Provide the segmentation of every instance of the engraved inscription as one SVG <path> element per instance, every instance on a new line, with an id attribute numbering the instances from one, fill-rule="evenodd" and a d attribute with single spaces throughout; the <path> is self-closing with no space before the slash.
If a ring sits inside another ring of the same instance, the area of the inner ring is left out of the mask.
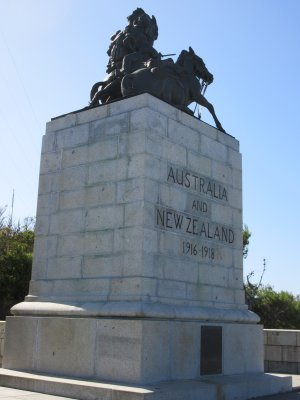
<path id="1" fill-rule="evenodd" d="M 155 210 L 155 224 L 157 228 L 179 234 L 175 243 L 174 240 L 174 235 L 170 236 L 170 243 L 173 243 L 167 249 L 167 251 L 186 257 L 190 257 L 198 261 L 207 263 L 218 262 L 224 258 L 225 247 L 235 245 L 236 239 L 234 229 L 230 226 L 212 219 L 212 206 L 216 201 L 221 202 L 227 207 L 229 199 L 227 187 L 221 183 L 192 171 L 176 166 L 169 164 L 167 167 L 166 182 L 170 185 L 175 185 L 184 190 L 185 196 L 185 203 L 180 211 L 161 204 L 157 204 Z M 176 242 L 176 249 L 173 247 Z"/>
<path id="2" fill-rule="evenodd" d="M 214 260 L 215 258 L 215 248 L 204 245 L 199 245 L 198 243 L 194 243 L 189 241 L 183 241 L 182 244 L 182 253 L 185 254 L 191 255 L 197 257 L 197 256 L 205 259 L 209 259 Z"/>
<path id="3" fill-rule="evenodd" d="M 195 211 L 201 211 L 199 212 L 207 213 L 208 209 L 208 206 L 206 202 L 204 201 L 194 199 L 192 205 L 192 210 Z"/>
<path id="4" fill-rule="evenodd" d="M 208 178 L 199 175 L 193 172 L 183 169 L 175 167 L 169 166 L 168 170 L 167 179 L 167 183 L 172 183 L 176 185 L 183 186 L 184 188 L 193 190 L 210 197 L 211 198 L 220 200 L 228 202 L 228 196 L 227 189 L 221 184 Z"/>
<path id="5" fill-rule="evenodd" d="M 174 210 L 161 207 L 156 207 L 156 225 L 160 227 L 165 229 L 178 231 L 182 233 L 200 237 L 202 239 L 208 239 L 216 241 L 230 244 L 234 243 L 235 237 L 234 231 L 230 228 L 223 225 L 218 224 L 210 222 L 204 221 L 194 216 L 190 216 Z"/>
<path id="6" fill-rule="evenodd" d="M 211 208 L 212 210 L 211 204 L 212 202 L 208 200 L 206 196 L 205 195 L 190 193 L 186 193 L 186 202 L 185 209 L 181 211 L 187 213 L 197 215 L 206 218 L 211 218 Z"/>

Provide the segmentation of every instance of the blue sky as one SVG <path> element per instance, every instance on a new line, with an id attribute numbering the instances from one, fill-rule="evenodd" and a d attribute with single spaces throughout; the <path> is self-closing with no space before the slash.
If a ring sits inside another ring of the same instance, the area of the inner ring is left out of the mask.
<path id="1" fill-rule="evenodd" d="M 243 182 L 244 220 L 252 233 L 248 257 L 244 264 L 245 274 L 255 270 L 255 280 L 259 280 L 265 257 L 267 265 L 263 283 L 270 284 L 277 290 L 287 290 L 295 294 L 300 294 L 299 230 L 300 226 L 299 200 L 300 196 L 299 175 L 300 143 L 298 121 L 300 110 L 299 94 L 300 90 L 300 0 L 218 0 L 152 1 L 116 0 L 112 2 L 97 0 L 0 0 L 0 86 L 1 90 L 0 103 L 0 206 L 8 205 L 9 211 L 13 190 L 15 190 L 14 215 L 17 219 L 35 215 L 41 142 L 45 129 L 45 123 L 53 117 L 79 109 L 87 105 L 91 86 L 104 77 L 107 60 L 106 53 L 112 33 L 126 26 L 126 17 L 138 6 L 157 18 L 160 36 L 153 46 L 162 53 L 178 53 L 189 46 L 202 58 L 215 79 L 205 95 L 214 105 L 217 114 L 226 131 L 238 139 L 243 157 Z M 210 114 L 203 109 L 202 116 L 204 121 L 213 124 Z"/>

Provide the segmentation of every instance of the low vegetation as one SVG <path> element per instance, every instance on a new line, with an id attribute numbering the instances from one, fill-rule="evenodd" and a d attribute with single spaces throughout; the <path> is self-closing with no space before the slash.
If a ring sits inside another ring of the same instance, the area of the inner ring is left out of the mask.
<path id="1" fill-rule="evenodd" d="M 254 275 L 253 271 L 247 275 L 245 284 L 244 285 L 246 302 L 250 310 L 259 315 L 264 328 L 275 329 L 300 329 L 300 305 L 299 296 L 295 296 L 287 291 L 276 291 L 269 285 L 265 285 L 262 283 L 265 270 L 265 261 L 264 264 L 264 268 L 258 283 L 250 282 Z M 245 259 L 248 254 L 249 241 L 251 233 L 246 225 L 243 231 L 243 253 Z"/>
<path id="2" fill-rule="evenodd" d="M 5 213 L 5 209 L 0 209 L 0 319 L 5 319 L 6 316 L 10 314 L 9 309 L 15 304 L 24 300 L 24 298 L 28 293 L 29 284 L 31 273 L 32 258 L 34 238 L 34 222 L 32 218 L 27 218 L 21 223 L 14 224 L 11 218 L 6 217 Z"/>

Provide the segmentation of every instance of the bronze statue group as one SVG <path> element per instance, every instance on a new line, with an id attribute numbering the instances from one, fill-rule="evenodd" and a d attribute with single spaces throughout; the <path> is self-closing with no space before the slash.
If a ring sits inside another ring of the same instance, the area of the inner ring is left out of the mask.
<path id="1" fill-rule="evenodd" d="M 147 92 L 192 115 L 195 114 L 187 107 L 194 102 L 208 109 L 214 119 L 217 129 L 225 132 L 214 111 L 212 104 L 208 102 L 204 96 L 205 91 L 208 85 L 213 82 L 213 76 L 207 69 L 202 59 L 190 48 L 181 52 L 176 62 L 171 58 L 167 58 L 155 50 L 153 45 L 158 36 L 158 26 L 154 16 L 151 17 L 138 7 L 131 15 L 127 17 L 128 23 L 124 30 L 117 31 L 111 38 L 111 42 L 107 52 L 109 59 L 106 71 L 107 75 L 104 80 L 93 85 L 90 95 L 90 107 L 116 100 L 126 96 L 132 96 L 140 93 Z"/>

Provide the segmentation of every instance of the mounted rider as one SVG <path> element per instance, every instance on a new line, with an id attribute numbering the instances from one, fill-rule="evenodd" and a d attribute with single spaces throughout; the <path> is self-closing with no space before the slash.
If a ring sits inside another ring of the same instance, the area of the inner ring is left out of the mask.
<path id="1" fill-rule="evenodd" d="M 111 43 L 107 52 L 109 59 L 106 71 L 109 74 L 105 80 L 94 85 L 91 92 L 91 105 L 96 105 L 100 99 L 102 103 L 121 97 L 121 80 L 125 75 L 145 66 L 145 64 L 149 59 L 158 57 L 158 52 L 153 48 L 153 44 L 158 36 L 158 29 L 155 17 L 150 18 L 141 8 L 137 8 L 131 15 L 127 17 L 128 24 L 123 31 L 117 31 L 111 38 Z M 99 90 L 100 85 L 101 89 Z"/>
<path id="2" fill-rule="evenodd" d="M 103 82 L 98 82 L 93 86 L 90 96 L 91 100 L 90 106 L 94 106 L 127 96 L 138 94 L 145 91 L 194 116 L 194 112 L 188 107 L 193 102 L 208 109 L 212 116 L 218 129 L 224 131 L 215 113 L 213 105 L 206 100 L 204 94 L 207 87 L 213 80 L 213 75 L 209 72 L 201 58 L 197 56 L 191 46 L 188 50 L 182 50 L 176 62 L 171 59 L 163 59 L 163 55 L 154 49 L 153 44 L 158 36 L 158 29 L 155 17 L 147 15 L 142 8 L 138 8 L 127 18 L 128 24 L 123 31 L 117 31 L 111 38 L 111 43 L 107 52 L 109 59 L 106 71 L 108 75 Z"/>

